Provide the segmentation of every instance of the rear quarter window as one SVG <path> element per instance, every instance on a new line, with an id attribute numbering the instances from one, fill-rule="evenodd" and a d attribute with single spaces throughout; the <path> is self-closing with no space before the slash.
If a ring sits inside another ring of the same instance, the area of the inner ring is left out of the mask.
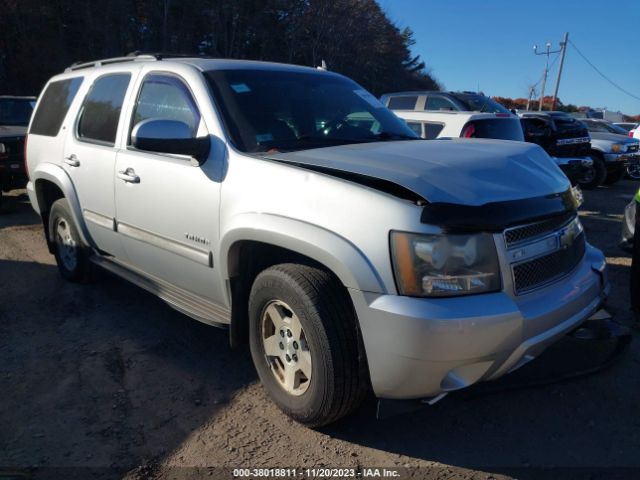
<path id="1" fill-rule="evenodd" d="M 29 133 L 34 134 L 54 137 L 58 135 L 60 128 L 69 108 L 79 89 L 83 81 L 82 77 L 73 78 L 51 82 L 46 88 L 42 96 L 34 117 Z"/>

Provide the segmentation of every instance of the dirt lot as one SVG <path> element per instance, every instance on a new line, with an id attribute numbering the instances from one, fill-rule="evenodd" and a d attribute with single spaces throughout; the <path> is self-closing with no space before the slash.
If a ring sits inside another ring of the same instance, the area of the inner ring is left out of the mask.
<path id="1" fill-rule="evenodd" d="M 640 342 L 635 341 L 623 359 L 612 368 L 579 381 L 492 395 L 454 394 L 431 408 L 385 420 L 375 420 L 373 400 L 345 422 L 314 432 L 290 421 L 274 407 L 259 384 L 247 352 L 230 350 L 226 332 L 192 321 L 145 292 L 109 275 L 92 285 L 78 286 L 62 281 L 44 243 L 41 228 L 22 191 L 6 199 L 0 218 L 0 466 L 29 472 L 36 477 L 174 478 L 229 477 L 229 473 L 209 467 L 411 467 L 416 478 L 519 478 L 560 477 L 552 468 L 563 467 L 562 478 L 626 478 L 640 475 L 640 417 L 638 409 Z M 607 253 L 613 287 L 610 309 L 619 321 L 631 325 L 627 297 L 630 257 L 618 249 L 621 213 L 638 185 L 628 181 L 587 193 L 583 216 L 589 240 Z"/>

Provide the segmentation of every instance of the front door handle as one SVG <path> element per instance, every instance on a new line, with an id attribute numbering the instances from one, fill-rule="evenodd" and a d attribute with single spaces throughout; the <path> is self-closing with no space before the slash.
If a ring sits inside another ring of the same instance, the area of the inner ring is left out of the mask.
<path id="1" fill-rule="evenodd" d="M 134 169 L 130 168 L 127 168 L 127 169 L 123 171 L 119 171 L 117 174 L 118 178 L 128 183 L 139 183 L 140 181 L 140 177 L 136 175 Z"/>
<path id="2" fill-rule="evenodd" d="M 80 162 L 74 153 L 64 158 L 64 162 L 69 165 L 73 167 L 78 167 L 80 166 Z"/>

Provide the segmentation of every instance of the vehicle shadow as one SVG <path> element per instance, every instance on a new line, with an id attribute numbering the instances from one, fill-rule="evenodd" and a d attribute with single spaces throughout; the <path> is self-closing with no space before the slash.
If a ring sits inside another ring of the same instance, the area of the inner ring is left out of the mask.
<path id="1" fill-rule="evenodd" d="M 3 194 L 0 206 L 0 229 L 12 226 L 23 226 L 39 224 L 40 219 L 31 206 L 28 196 L 24 190 L 11 192 L 8 194 Z"/>
<path id="2" fill-rule="evenodd" d="M 55 266 L 35 263 L 0 260 L 0 278 L 3 284 L 0 293 L 0 392 L 0 444 L 0 466 L 87 467 L 114 468 L 108 473 L 113 476 L 174 451 L 196 430 L 225 409 L 238 390 L 253 382 L 256 377 L 248 353 L 230 350 L 227 331 L 204 325 L 170 309 L 160 299 L 105 273 L 95 285 L 76 285 L 62 281 Z"/>

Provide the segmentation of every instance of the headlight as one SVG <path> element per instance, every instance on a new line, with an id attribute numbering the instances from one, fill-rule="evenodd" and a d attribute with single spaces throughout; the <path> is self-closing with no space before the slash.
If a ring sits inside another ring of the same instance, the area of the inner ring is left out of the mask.
<path id="1" fill-rule="evenodd" d="M 618 153 L 622 151 L 623 149 L 623 145 L 621 144 L 613 144 L 612 147 L 612 152 L 614 153 Z"/>
<path id="2" fill-rule="evenodd" d="M 500 270 L 494 241 L 491 234 L 454 235 L 425 235 L 400 232 L 391 232 L 391 247 L 392 259 L 397 286 L 400 294 L 412 296 L 445 297 L 496 291 L 501 288 Z"/>

